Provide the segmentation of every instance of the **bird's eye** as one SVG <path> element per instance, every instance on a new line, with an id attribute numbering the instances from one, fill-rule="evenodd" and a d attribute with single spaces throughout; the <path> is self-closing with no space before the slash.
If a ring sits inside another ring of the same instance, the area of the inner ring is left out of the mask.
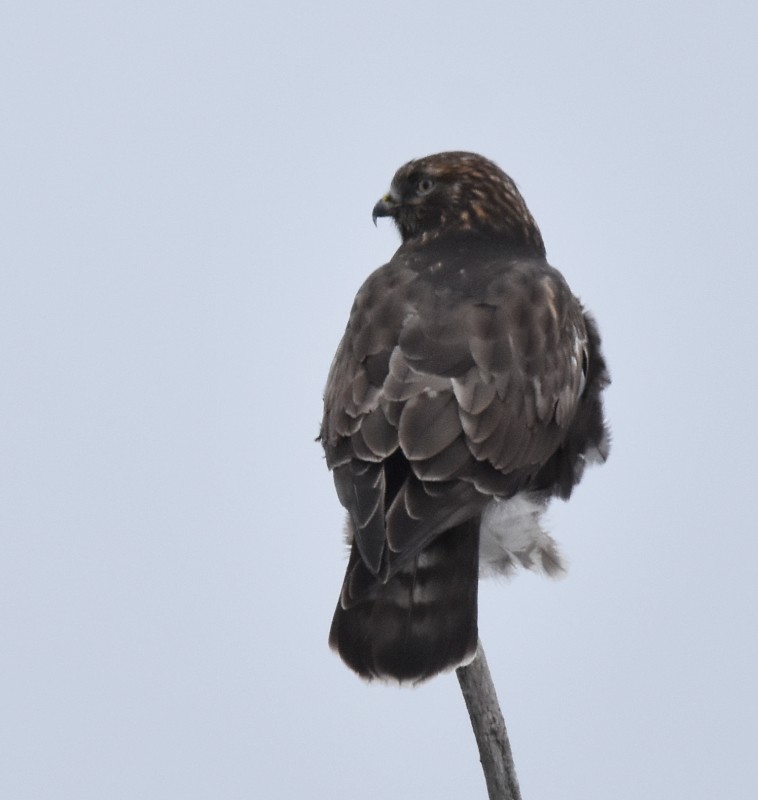
<path id="1" fill-rule="evenodd" d="M 420 195 L 425 195 L 429 193 L 434 187 L 434 182 L 431 178 L 427 177 L 423 177 L 418 181 L 417 188 L 417 193 Z"/>

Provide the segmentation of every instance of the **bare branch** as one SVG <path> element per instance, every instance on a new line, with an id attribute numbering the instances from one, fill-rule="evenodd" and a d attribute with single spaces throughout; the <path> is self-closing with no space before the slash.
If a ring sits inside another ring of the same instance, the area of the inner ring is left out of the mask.
<path id="1" fill-rule="evenodd" d="M 469 714 L 479 751 L 490 800 L 521 800 L 521 796 L 510 746 L 504 721 L 481 641 L 479 639 L 476 657 L 468 666 L 458 668 L 456 672 Z"/>

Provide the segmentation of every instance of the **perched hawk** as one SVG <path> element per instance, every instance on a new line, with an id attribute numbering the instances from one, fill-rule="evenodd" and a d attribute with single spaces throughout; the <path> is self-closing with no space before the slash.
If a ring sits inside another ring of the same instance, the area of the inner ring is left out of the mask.
<path id="1" fill-rule="evenodd" d="M 547 263 L 541 233 L 513 181 L 491 161 L 470 152 L 447 152 L 411 161 L 396 171 L 389 193 L 374 206 L 373 217 L 393 217 L 403 241 L 391 261 L 372 273 L 358 293 L 328 376 L 320 437 L 341 504 L 346 508 L 350 558 L 328 641 L 348 665 L 362 677 L 417 682 L 472 660 L 477 646 L 477 596 L 479 574 L 504 573 L 519 565 L 556 574 L 562 567 L 554 541 L 540 526 L 540 516 L 552 496 L 569 497 L 587 462 L 606 460 L 609 440 L 600 395 L 609 381 L 596 327 L 559 272 Z"/>

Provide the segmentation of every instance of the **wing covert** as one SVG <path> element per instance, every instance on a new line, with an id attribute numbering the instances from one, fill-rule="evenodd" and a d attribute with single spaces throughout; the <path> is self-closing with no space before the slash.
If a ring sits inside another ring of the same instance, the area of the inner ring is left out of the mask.
<path id="1" fill-rule="evenodd" d="M 529 482 L 559 447 L 574 414 L 583 387 L 587 336 L 581 307 L 558 272 L 541 259 L 510 260 L 494 259 L 473 269 L 454 260 L 449 266 L 438 259 L 427 269 L 399 254 L 369 278 L 360 291 L 327 381 L 322 438 L 341 501 L 349 513 L 361 554 L 372 573 L 388 575 L 445 528 L 478 514 L 492 496 L 510 496 Z"/>

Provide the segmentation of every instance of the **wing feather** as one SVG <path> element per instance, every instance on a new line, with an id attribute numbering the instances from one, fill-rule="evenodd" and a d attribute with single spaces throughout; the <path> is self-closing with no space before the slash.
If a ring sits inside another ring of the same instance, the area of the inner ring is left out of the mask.
<path id="1" fill-rule="evenodd" d="M 454 395 L 450 390 L 443 392 L 425 392 L 409 399 L 402 410 L 398 433 L 400 445 L 407 458 L 413 461 L 428 459 L 438 454 L 451 444 L 462 432 L 457 403 Z"/>
<path id="2" fill-rule="evenodd" d="M 365 415 L 360 428 L 360 434 L 371 454 L 382 459 L 389 457 L 399 446 L 397 427 L 390 422 L 383 408 L 379 408 Z"/>
<path id="3" fill-rule="evenodd" d="M 478 369 L 471 369 L 466 375 L 461 378 L 451 380 L 452 388 L 461 411 L 475 416 L 485 410 L 493 401 L 497 393 L 496 384 L 492 381 L 485 381 Z"/>
<path id="4" fill-rule="evenodd" d="M 493 496 L 508 497 L 538 475 L 565 439 L 584 387 L 587 341 L 583 311 L 560 275 L 541 259 L 490 258 L 479 264 L 468 264 L 462 254 L 428 264 L 421 256 L 404 254 L 402 247 L 391 263 L 371 275 L 358 294 L 348 326 L 333 363 L 327 383 L 321 436 L 342 504 L 347 508 L 361 556 L 372 574 L 389 576 L 441 531 L 476 515 Z"/>

